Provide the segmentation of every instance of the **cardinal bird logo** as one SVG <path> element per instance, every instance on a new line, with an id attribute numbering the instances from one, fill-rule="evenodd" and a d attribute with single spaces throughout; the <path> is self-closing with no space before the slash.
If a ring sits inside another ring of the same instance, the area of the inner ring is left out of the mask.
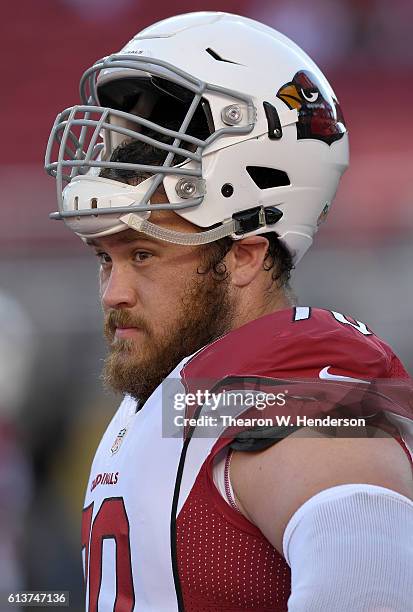
<path id="1" fill-rule="evenodd" d="M 344 119 L 340 106 L 333 94 L 313 73 L 305 70 L 296 73 L 292 81 L 282 86 L 277 93 L 277 97 L 283 101 L 291 109 L 297 109 L 298 113 L 297 132 L 297 139 L 315 139 L 323 141 L 329 145 L 343 137 L 346 130 Z"/>

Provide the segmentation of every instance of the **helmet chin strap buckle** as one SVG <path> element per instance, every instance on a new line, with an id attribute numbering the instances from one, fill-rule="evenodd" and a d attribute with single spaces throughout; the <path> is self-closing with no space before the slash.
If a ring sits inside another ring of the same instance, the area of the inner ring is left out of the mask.
<path id="1" fill-rule="evenodd" d="M 273 225 L 283 216 L 283 212 L 276 207 L 273 206 L 265 208 L 262 206 L 252 208 L 232 214 L 232 217 L 236 224 L 236 229 L 235 234 L 240 235 L 248 233 L 256 230 L 267 225 Z"/>

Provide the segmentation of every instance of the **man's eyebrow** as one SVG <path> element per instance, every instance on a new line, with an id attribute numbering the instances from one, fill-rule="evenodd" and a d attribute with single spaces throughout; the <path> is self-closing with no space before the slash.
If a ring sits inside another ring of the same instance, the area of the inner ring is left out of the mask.
<path id="1" fill-rule="evenodd" d="M 116 244 L 124 244 L 131 243 L 144 240 L 142 241 L 155 242 L 151 238 L 134 231 L 134 234 L 126 234 L 122 236 L 117 237 L 113 242 Z M 88 246 L 99 248 L 102 246 L 99 240 L 88 238 L 86 238 L 85 241 Z"/>

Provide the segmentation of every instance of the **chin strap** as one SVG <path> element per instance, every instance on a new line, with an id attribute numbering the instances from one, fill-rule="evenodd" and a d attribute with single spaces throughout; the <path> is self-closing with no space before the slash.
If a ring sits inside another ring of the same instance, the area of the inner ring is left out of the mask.
<path id="1" fill-rule="evenodd" d="M 131 213 L 118 219 L 131 228 L 135 230 L 157 239 L 181 245 L 187 245 L 192 246 L 207 244 L 235 233 L 237 226 L 236 220 L 228 220 L 218 227 L 204 232 L 194 233 L 187 233 L 174 231 L 166 228 L 161 227 L 146 220 L 137 215 Z"/>
<path id="2" fill-rule="evenodd" d="M 222 224 L 215 228 L 202 232 L 192 233 L 177 232 L 154 224 L 148 221 L 144 217 L 134 213 L 130 213 L 119 218 L 122 223 L 135 230 L 157 239 L 181 245 L 191 245 L 196 246 L 213 242 L 227 236 L 231 236 L 234 240 L 243 238 L 246 235 L 257 230 L 264 230 L 269 226 L 274 225 L 283 215 L 282 211 L 276 207 L 268 207 L 259 206 L 239 212 L 233 214 L 232 219 L 225 220 Z M 269 227 L 267 231 L 272 231 Z"/>

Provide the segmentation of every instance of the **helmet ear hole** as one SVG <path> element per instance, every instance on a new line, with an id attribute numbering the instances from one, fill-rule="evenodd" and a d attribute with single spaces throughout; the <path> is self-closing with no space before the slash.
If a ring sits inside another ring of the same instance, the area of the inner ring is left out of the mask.
<path id="1" fill-rule="evenodd" d="M 290 180 L 286 172 L 282 170 L 273 168 L 258 166 L 247 166 L 246 169 L 249 175 L 256 185 L 261 189 L 267 189 L 275 187 L 286 186 L 291 184 Z"/>
<path id="2" fill-rule="evenodd" d="M 226 183 L 222 186 L 221 191 L 222 195 L 227 198 L 232 196 L 234 192 L 233 184 L 232 186 L 230 183 Z"/>

